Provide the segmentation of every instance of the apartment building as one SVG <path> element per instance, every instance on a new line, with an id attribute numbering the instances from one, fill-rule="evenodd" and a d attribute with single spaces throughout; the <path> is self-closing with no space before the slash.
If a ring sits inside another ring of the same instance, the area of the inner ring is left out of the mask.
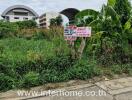
<path id="1" fill-rule="evenodd" d="M 49 28 L 50 24 L 50 19 L 58 17 L 60 14 L 56 12 L 48 12 L 43 14 L 39 17 L 39 21 L 40 25 L 39 24 L 40 28 Z"/>

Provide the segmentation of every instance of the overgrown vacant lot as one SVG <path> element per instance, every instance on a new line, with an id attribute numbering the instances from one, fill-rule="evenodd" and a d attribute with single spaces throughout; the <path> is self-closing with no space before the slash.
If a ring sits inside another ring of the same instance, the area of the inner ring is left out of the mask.
<path id="1" fill-rule="evenodd" d="M 8 38 L 4 39 L 1 39 L 0 42 L 0 81 L 1 85 L 0 90 L 6 90 L 19 87 L 30 87 L 50 82 L 55 82 L 64 81 L 72 79 L 86 79 L 98 74 L 98 70 L 96 72 L 94 66 L 90 65 L 88 65 L 84 60 L 84 64 L 83 62 L 77 63 L 75 65 L 75 60 L 72 59 L 70 53 L 70 49 L 65 42 L 60 39 L 53 39 L 52 41 L 42 40 L 29 40 L 18 38 Z M 83 69 L 80 67 L 84 67 Z"/>
<path id="2" fill-rule="evenodd" d="M 74 79 L 80 79 L 85 80 L 91 78 L 95 76 L 106 75 L 111 75 L 115 73 L 117 74 L 126 73 L 130 73 L 130 75 L 132 71 L 131 64 L 119 65 L 114 65 L 110 67 L 104 68 L 106 67 L 102 67 L 95 62 L 89 60 L 83 59 L 82 60 L 72 59 L 71 52 L 70 48 L 67 45 L 61 38 L 56 38 L 49 41 L 50 40 L 35 40 L 33 39 L 29 40 L 22 38 L 7 38 L 5 39 L 1 39 L 0 42 L 0 81 L 1 85 L 0 90 L 6 90 L 16 88 L 28 88 L 34 86 L 41 85 L 46 83 L 55 82 L 59 82 L 66 81 Z"/>

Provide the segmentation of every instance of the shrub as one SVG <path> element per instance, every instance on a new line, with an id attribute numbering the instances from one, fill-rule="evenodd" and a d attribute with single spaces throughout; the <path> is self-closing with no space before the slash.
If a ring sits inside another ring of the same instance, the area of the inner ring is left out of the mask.
<path id="1" fill-rule="evenodd" d="M 70 56 L 62 55 L 63 56 L 58 56 L 50 58 L 45 61 L 45 65 L 47 69 L 53 69 L 57 71 L 61 71 L 59 72 L 64 71 L 66 70 L 66 69 L 71 67 L 74 63 L 74 60 L 71 59 Z"/>
<path id="2" fill-rule="evenodd" d="M 5 48 L 3 44 L 0 44 L 0 57 L 1 57 L 3 53 Z"/>
<path id="3" fill-rule="evenodd" d="M 33 39 L 37 40 L 42 39 L 48 40 L 52 40 L 53 36 L 54 38 L 55 33 L 50 29 L 37 29 L 37 32 L 33 35 Z"/>
<path id="4" fill-rule="evenodd" d="M 26 21 L 20 21 L 13 23 L 16 24 L 19 28 L 20 29 L 27 29 L 36 28 L 37 27 L 37 23 L 33 20 L 28 20 Z"/>
<path id="5" fill-rule="evenodd" d="M 58 82 L 69 81 L 67 80 L 71 79 L 71 77 L 69 73 L 68 74 L 69 69 L 70 68 L 66 69 L 66 70 L 62 72 L 63 71 L 59 71 L 55 69 L 47 69 L 42 71 L 40 76 L 40 80 L 39 80 L 41 84 L 48 83 L 53 83 Z"/>
<path id="6" fill-rule="evenodd" d="M 111 67 L 111 71 L 115 73 L 115 74 L 119 74 L 126 73 L 127 74 L 132 75 L 132 64 L 131 63 L 129 64 L 124 64 L 112 65 Z"/>
<path id="7" fill-rule="evenodd" d="M 111 71 L 115 73 L 115 74 L 119 74 L 123 73 L 125 69 L 123 69 L 122 65 L 115 65 L 111 66 Z"/>
<path id="8" fill-rule="evenodd" d="M 101 74 L 101 70 L 100 72 L 99 68 L 97 68 L 94 64 L 92 65 L 86 61 L 85 60 L 83 61 L 79 61 L 71 68 L 70 73 L 73 79 L 82 79 L 83 80 L 84 79 L 85 80 L 93 77 Z"/>
<path id="9" fill-rule="evenodd" d="M 4 73 L 0 73 L 0 91 L 4 91 L 2 90 L 6 91 L 10 89 L 15 88 L 15 85 L 16 79 L 6 75 Z"/>
<path id="10" fill-rule="evenodd" d="M 35 86 L 39 84 L 39 73 L 33 72 L 29 72 L 23 76 L 22 85 L 22 87 L 26 87 L 27 88 Z"/>
<path id="11" fill-rule="evenodd" d="M 132 63 L 128 63 L 130 64 L 124 64 L 122 65 L 122 69 L 125 69 L 123 70 L 124 72 L 125 73 L 131 75 L 132 75 Z"/>
<path id="12" fill-rule="evenodd" d="M 22 33 L 20 31 L 20 30 L 27 29 L 26 31 L 28 31 L 30 29 L 37 28 L 37 23 L 36 22 L 32 20 L 27 20 L 29 21 L 24 21 L 14 22 L 10 22 L 0 21 L 0 38 L 7 37 L 12 37 L 19 36 L 21 33 L 22 36 Z M 32 32 L 31 29 L 30 32 Z M 30 35 L 28 34 L 27 34 L 25 35 Z"/>
<path id="13" fill-rule="evenodd" d="M 44 83 L 47 82 L 45 83 L 50 82 L 58 82 L 68 80 L 70 78 L 67 74 L 67 73 L 73 65 L 74 64 L 74 60 L 72 60 L 69 56 L 63 55 L 62 56 L 58 56 L 50 58 L 46 60 L 45 61 L 43 67 L 40 77 L 40 81 Z"/>
<path id="14" fill-rule="evenodd" d="M 53 27 L 49 29 L 37 29 L 35 34 L 33 34 L 33 39 L 37 40 L 40 39 L 52 40 L 54 38 L 59 38 L 57 37 L 63 38 L 63 28 L 61 27 Z"/>
<path id="15" fill-rule="evenodd" d="M 57 71 L 53 69 L 47 69 L 42 71 L 40 76 L 40 80 L 39 80 L 41 84 L 47 83 L 50 82 L 57 82 L 58 80 L 58 76 L 59 76 Z"/>
<path id="16" fill-rule="evenodd" d="M 18 26 L 16 24 L 8 22 L 0 21 L 0 38 L 6 37 L 15 36 L 17 33 Z"/>
<path id="17" fill-rule="evenodd" d="M 42 55 L 39 53 L 32 51 L 27 51 L 27 61 L 36 62 L 38 61 L 42 61 Z"/>

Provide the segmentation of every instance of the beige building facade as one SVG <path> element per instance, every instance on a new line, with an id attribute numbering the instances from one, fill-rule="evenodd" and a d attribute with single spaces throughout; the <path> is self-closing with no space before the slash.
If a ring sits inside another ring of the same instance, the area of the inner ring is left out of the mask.
<path id="1" fill-rule="evenodd" d="M 39 24 L 40 28 L 49 28 L 50 24 L 50 20 L 53 18 L 55 18 L 59 16 L 60 14 L 56 12 L 48 12 L 46 13 L 45 13 L 39 17 Z"/>

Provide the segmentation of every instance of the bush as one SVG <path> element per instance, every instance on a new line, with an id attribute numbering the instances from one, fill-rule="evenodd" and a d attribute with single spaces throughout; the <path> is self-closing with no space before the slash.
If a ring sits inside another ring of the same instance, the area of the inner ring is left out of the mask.
<path id="1" fill-rule="evenodd" d="M 125 73 L 131 75 L 132 75 L 132 64 L 121 64 L 119 65 L 115 65 L 111 66 L 111 71 L 115 73 L 113 74 L 120 74 Z"/>
<path id="2" fill-rule="evenodd" d="M 0 73 L 0 91 L 6 91 L 10 89 L 15 88 L 15 84 L 16 86 L 15 82 L 18 81 L 16 79 L 6 75 L 4 73 Z"/>
<path id="3" fill-rule="evenodd" d="M 26 87 L 27 88 L 35 86 L 39 84 L 39 73 L 33 72 L 28 72 L 27 74 L 23 76 L 22 83 L 22 87 Z"/>
<path id="4" fill-rule="evenodd" d="M 16 24 L 19 28 L 20 29 L 29 29 L 36 28 L 37 27 L 37 23 L 33 20 L 28 20 L 26 21 L 20 21 L 13 23 Z"/>
<path id="5" fill-rule="evenodd" d="M 49 29 L 37 29 L 37 31 L 34 35 L 33 33 L 33 39 L 37 40 L 40 39 L 52 40 L 54 38 L 63 38 L 63 30 L 64 31 L 62 27 L 53 27 Z M 64 40 L 65 39 L 63 39 L 63 40 Z"/>
<path id="6" fill-rule="evenodd" d="M 48 40 L 52 40 L 55 34 L 51 29 L 37 29 L 37 32 L 33 35 L 33 39 L 37 40 L 42 39 Z"/>
<path id="7" fill-rule="evenodd" d="M 55 70 L 56 69 L 47 69 L 42 71 L 40 76 L 40 80 L 39 80 L 41 84 L 48 83 L 53 83 L 58 82 L 69 81 L 67 80 L 71 79 L 71 77 L 68 71 L 71 70 L 69 68 L 64 71 L 63 72 Z"/>
<path id="8" fill-rule="evenodd" d="M 45 61 L 45 65 L 47 69 L 54 69 L 59 71 L 63 71 L 64 69 L 64 71 L 68 68 L 69 68 L 73 65 L 74 61 L 68 56 L 62 55 L 63 56 L 58 56 L 50 58 Z"/>
<path id="9" fill-rule="evenodd" d="M 120 74 L 124 72 L 125 68 L 123 69 L 122 65 L 115 65 L 111 66 L 111 71 L 115 73 L 116 74 Z"/>
<path id="10" fill-rule="evenodd" d="M 47 83 L 50 82 L 58 82 L 58 78 L 59 80 L 58 76 L 59 76 L 57 71 L 53 69 L 47 69 L 42 71 L 40 76 L 40 80 L 39 80 L 41 84 Z"/>
<path id="11" fill-rule="evenodd" d="M 2 21 L 0 21 L 0 38 L 8 37 L 15 36 L 17 33 L 18 26 L 16 24 Z"/>
<path id="12" fill-rule="evenodd" d="M 43 68 L 40 76 L 40 79 L 41 83 L 56 82 L 64 81 L 70 79 L 70 75 L 68 75 L 68 71 L 70 70 L 70 67 L 71 69 L 74 63 L 74 59 L 73 61 L 69 56 L 62 55 L 64 56 L 58 56 L 50 58 L 46 60 L 45 61 L 43 66 L 44 70 Z"/>
<path id="13" fill-rule="evenodd" d="M 80 79 L 85 80 L 93 77 L 101 74 L 101 70 L 100 72 L 99 68 L 97 68 L 94 64 L 92 65 L 86 61 L 84 60 L 85 61 L 80 61 L 78 62 L 71 68 L 70 73 L 73 79 Z"/>
<path id="14" fill-rule="evenodd" d="M 18 32 L 20 32 L 20 30 L 24 29 L 28 29 L 26 31 L 29 29 L 37 28 L 37 23 L 35 21 L 31 20 L 25 21 L 13 22 L 9 22 L 1 21 L 0 19 L 0 38 L 9 37 L 15 37 L 19 35 L 17 34 L 22 34 Z"/>
<path id="15" fill-rule="evenodd" d="M 0 44 L 0 57 L 1 57 L 3 53 L 5 48 L 3 44 Z"/>

